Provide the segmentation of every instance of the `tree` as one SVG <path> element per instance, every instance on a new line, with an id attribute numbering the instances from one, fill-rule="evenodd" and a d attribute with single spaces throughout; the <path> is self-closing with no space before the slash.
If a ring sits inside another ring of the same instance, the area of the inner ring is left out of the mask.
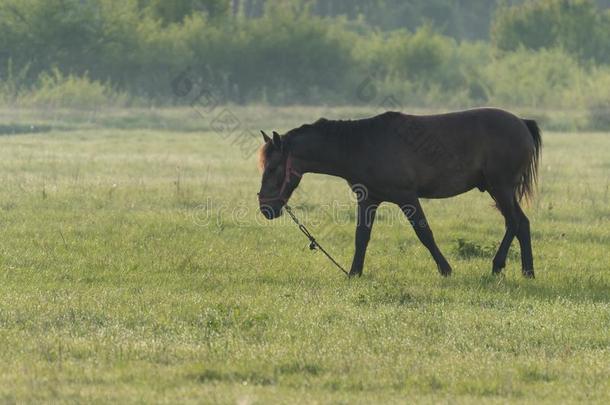
<path id="1" fill-rule="evenodd" d="M 174 0 L 170 1 L 164 0 L 140 0 L 140 7 L 144 9 L 148 9 L 152 12 L 153 16 L 161 20 L 164 25 L 183 22 L 185 17 L 192 15 L 194 13 L 205 13 L 212 19 L 214 19 L 227 16 L 230 13 L 231 5 L 229 0 Z"/>
<path id="2" fill-rule="evenodd" d="M 599 62 L 609 62 L 607 38 L 610 19 L 608 12 L 602 12 L 593 0 L 543 0 L 499 9 L 493 22 L 491 30 L 492 43 L 500 50 L 511 51 L 523 47 L 535 50 L 554 47 L 561 47 L 581 60 L 593 59 Z"/>

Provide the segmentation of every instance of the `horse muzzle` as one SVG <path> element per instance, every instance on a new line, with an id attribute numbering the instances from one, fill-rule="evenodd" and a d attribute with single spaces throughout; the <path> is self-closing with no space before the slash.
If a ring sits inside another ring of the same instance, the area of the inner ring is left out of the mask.
<path id="1" fill-rule="evenodd" d="M 278 204 L 270 204 L 266 203 L 260 205 L 260 210 L 263 215 L 266 219 L 271 220 L 277 218 L 282 215 L 282 205 Z"/>

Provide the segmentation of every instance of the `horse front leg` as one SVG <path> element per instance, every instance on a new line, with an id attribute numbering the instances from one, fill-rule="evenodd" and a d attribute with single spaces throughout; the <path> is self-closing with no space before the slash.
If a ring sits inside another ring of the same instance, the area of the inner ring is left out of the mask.
<path id="1" fill-rule="evenodd" d="M 355 239 L 355 251 L 349 275 L 351 277 L 358 275 L 361 276 L 362 274 L 365 256 L 377 208 L 380 203 L 367 199 L 358 202 L 358 209 Z"/>
<path id="2" fill-rule="evenodd" d="M 407 198 L 400 207 L 403 212 L 408 219 L 421 243 L 427 248 L 435 261 L 437 265 L 439 273 L 443 276 L 449 276 L 452 271 L 451 267 L 443 255 L 435 242 L 432 230 L 430 228 L 425 216 L 422 208 L 417 197 L 413 196 L 414 197 Z"/>

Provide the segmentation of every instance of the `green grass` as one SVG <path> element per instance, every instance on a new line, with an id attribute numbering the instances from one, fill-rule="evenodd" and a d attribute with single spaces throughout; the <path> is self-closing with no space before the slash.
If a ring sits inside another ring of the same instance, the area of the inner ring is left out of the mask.
<path id="1" fill-rule="evenodd" d="M 492 255 L 503 234 L 503 221 L 487 195 L 474 191 L 453 199 L 423 201 L 439 245 L 455 269 L 452 278 L 441 279 L 430 256 L 393 206 L 383 206 L 375 226 L 363 277 L 349 282 L 319 253 L 309 253 L 303 235 L 285 218 L 266 223 L 257 211 L 256 195 L 260 179 L 254 158 L 214 132 L 200 132 L 77 126 L 67 131 L 0 136 L 0 402 L 216 402 L 227 403 L 514 402 L 607 402 L 610 398 L 610 190 L 610 138 L 609 134 L 545 133 L 539 196 L 527 211 L 531 219 L 537 279 L 522 279 L 517 246 L 513 247 L 504 277 L 490 276 Z M 319 239 L 345 266 L 350 262 L 353 246 L 353 200 L 344 181 L 308 174 L 291 202 Z M 282 129 L 318 118 L 296 110 L 292 116 L 285 112 L 262 128 Z"/>

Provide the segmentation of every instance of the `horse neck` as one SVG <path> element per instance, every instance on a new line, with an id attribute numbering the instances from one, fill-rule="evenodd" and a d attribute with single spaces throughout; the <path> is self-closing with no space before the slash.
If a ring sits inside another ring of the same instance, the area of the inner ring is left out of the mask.
<path id="1" fill-rule="evenodd" d="M 342 146 L 341 137 L 335 136 L 325 136 L 322 134 L 311 134 L 302 136 L 301 139 L 296 139 L 291 148 L 291 153 L 299 170 L 303 173 L 317 173 L 343 177 L 347 177 L 346 153 Z"/>

